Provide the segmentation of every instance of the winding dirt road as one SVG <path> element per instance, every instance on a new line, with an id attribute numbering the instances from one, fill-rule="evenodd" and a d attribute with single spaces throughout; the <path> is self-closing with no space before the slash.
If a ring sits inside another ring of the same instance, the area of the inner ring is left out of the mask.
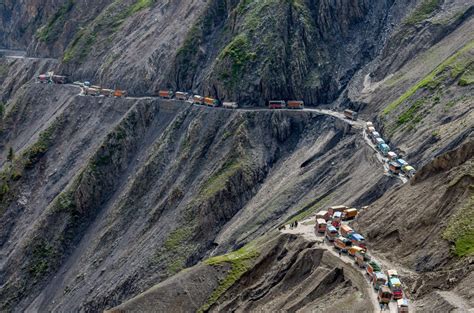
<path id="1" fill-rule="evenodd" d="M 359 270 L 360 273 L 366 282 L 366 292 L 370 297 L 371 302 L 373 306 L 373 312 L 380 312 L 380 307 L 378 302 L 377 295 L 372 286 L 364 270 L 359 269 L 355 264 L 354 259 L 346 254 L 339 255 L 339 254 L 332 244 L 329 244 L 327 240 L 324 240 L 324 235 L 316 235 L 314 231 L 314 216 L 297 223 L 299 223 L 297 228 L 290 229 L 287 224 L 285 229 L 280 232 L 285 233 L 299 235 L 309 241 L 318 242 L 320 246 L 324 248 L 329 252 L 338 257 L 345 263 Z M 371 252 L 372 259 L 376 260 L 380 265 L 381 263 L 383 270 L 395 268 L 387 262 L 375 257 Z M 398 313 L 396 301 L 391 301 L 388 310 L 382 312 Z M 415 305 L 410 300 L 409 312 L 415 312 Z M 403 272 L 407 272 L 404 269 Z"/>

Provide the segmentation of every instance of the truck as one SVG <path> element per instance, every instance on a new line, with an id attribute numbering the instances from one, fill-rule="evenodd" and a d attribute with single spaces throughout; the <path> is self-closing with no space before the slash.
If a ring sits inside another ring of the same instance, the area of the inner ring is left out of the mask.
<path id="1" fill-rule="evenodd" d="M 373 123 L 369 121 L 370 122 L 366 122 L 366 126 L 365 124 L 366 129 L 367 131 L 369 127 L 374 127 L 374 124 Z"/>
<path id="2" fill-rule="evenodd" d="M 205 97 L 204 99 L 204 103 L 208 106 L 212 107 L 216 107 L 219 106 L 219 101 L 216 99 L 209 97 Z"/>
<path id="3" fill-rule="evenodd" d="M 399 277 L 398 272 L 395 270 L 388 270 L 387 269 L 386 274 L 389 279 L 392 278 L 396 277 L 397 278 Z"/>
<path id="4" fill-rule="evenodd" d="M 390 147 L 386 144 L 385 143 L 383 144 L 378 145 L 378 148 L 384 156 L 386 156 L 390 150 Z"/>
<path id="5" fill-rule="evenodd" d="M 316 219 L 320 218 L 326 220 L 326 221 L 329 220 L 329 215 L 327 211 L 323 210 L 316 213 Z"/>
<path id="6" fill-rule="evenodd" d="M 342 217 L 343 220 L 350 220 L 355 218 L 358 214 L 358 210 L 355 208 L 352 208 L 344 210 Z"/>
<path id="7" fill-rule="evenodd" d="M 236 102 L 223 102 L 223 107 L 229 109 L 237 109 L 238 107 L 238 103 Z"/>
<path id="8" fill-rule="evenodd" d="M 367 131 L 369 135 L 373 133 L 373 132 L 377 132 L 376 131 L 374 127 L 369 127 L 367 130 Z"/>
<path id="9" fill-rule="evenodd" d="M 349 209 L 349 207 L 342 205 L 336 205 L 338 206 L 333 206 L 329 207 L 328 212 L 330 216 L 334 216 L 332 215 L 336 212 L 344 212 L 344 210 Z"/>
<path id="10" fill-rule="evenodd" d="M 302 101 L 291 100 L 287 102 L 287 108 L 290 109 L 304 109 L 304 102 Z"/>
<path id="11" fill-rule="evenodd" d="M 281 109 L 285 108 L 286 104 L 285 101 L 281 100 L 270 100 L 268 105 L 269 109 Z"/>
<path id="12" fill-rule="evenodd" d="M 356 255 L 356 253 L 360 252 L 365 253 L 365 250 L 363 248 L 356 246 L 351 246 L 348 250 L 348 254 L 353 257 L 357 256 Z"/>
<path id="13" fill-rule="evenodd" d="M 377 131 L 376 131 L 375 131 L 370 134 L 370 138 L 372 142 L 372 143 L 376 144 L 377 137 L 378 138 L 382 139 L 381 138 L 380 132 L 379 134 Z"/>
<path id="14" fill-rule="evenodd" d="M 336 237 L 334 241 L 334 247 L 342 252 L 347 253 L 348 249 L 352 246 L 352 242 L 346 238 L 342 237 Z"/>
<path id="15" fill-rule="evenodd" d="M 395 161 L 402 167 L 406 166 L 409 164 L 403 159 L 400 158 Z"/>
<path id="16" fill-rule="evenodd" d="M 84 88 L 84 94 L 90 96 L 99 96 L 100 94 L 100 90 L 96 88 L 89 87 L 85 87 L 87 88 Z"/>
<path id="17" fill-rule="evenodd" d="M 393 295 L 393 298 L 398 300 L 403 298 L 403 292 L 401 283 L 398 277 L 393 277 L 388 280 L 388 286 L 390 289 Z"/>
<path id="18" fill-rule="evenodd" d="M 179 91 L 175 93 L 175 96 L 177 100 L 184 101 L 188 100 L 189 96 L 190 95 L 186 92 L 181 92 Z"/>
<path id="19" fill-rule="evenodd" d="M 56 84 L 65 84 L 67 82 L 67 78 L 66 76 L 58 75 L 52 75 L 51 78 L 52 82 Z"/>
<path id="20" fill-rule="evenodd" d="M 368 262 L 372 261 L 370 257 L 365 250 L 362 251 L 356 251 L 355 257 L 355 261 L 357 265 L 361 268 L 366 268 Z M 353 247 L 355 247 L 354 245 Z"/>
<path id="21" fill-rule="evenodd" d="M 349 225 L 345 225 L 345 224 L 340 227 L 340 232 L 342 236 L 348 238 L 350 234 L 354 233 L 354 231 Z"/>
<path id="22" fill-rule="evenodd" d="M 325 235 L 327 239 L 331 242 L 335 240 L 339 235 L 337 229 L 333 226 L 327 226 Z"/>
<path id="23" fill-rule="evenodd" d="M 354 243 L 352 244 L 360 247 L 366 250 L 367 250 L 367 248 L 365 244 L 365 238 L 361 235 L 357 233 L 354 232 L 354 233 L 349 234 L 348 239 L 349 239 Z"/>
<path id="24" fill-rule="evenodd" d="M 40 74 L 37 78 L 40 83 L 51 83 L 51 80 L 49 75 L 45 74 Z"/>
<path id="25" fill-rule="evenodd" d="M 114 95 L 114 90 L 110 89 L 101 89 L 100 92 L 101 95 L 106 97 L 110 97 Z"/>
<path id="26" fill-rule="evenodd" d="M 372 279 L 375 272 L 380 272 L 381 270 L 381 266 L 375 261 L 368 261 L 366 267 L 366 272 L 368 276 Z"/>
<path id="27" fill-rule="evenodd" d="M 401 166 L 396 162 L 392 161 L 390 162 L 389 163 L 389 171 L 393 174 L 397 175 L 400 174 L 401 168 Z"/>
<path id="28" fill-rule="evenodd" d="M 389 304 L 392 298 L 392 294 L 390 290 L 387 286 L 382 286 L 378 291 L 378 302 L 381 303 L 385 304 Z"/>
<path id="29" fill-rule="evenodd" d="M 397 312 L 400 313 L 409 313 L 409 307 L 408 300 L 405 298 L 397 300 Z"/>
<path id="30" fill-rule="evenodd" d="M 380 272 L 374 272 L 372 278 L 372 283 L 375 290 L 379 290 L 380 287 L 385 285 L 387 282 L 387 277 L 384 273 Z"/>
<path id="31" fill-rule="evenodd" d="M 402 171 L 407 177 L 411 178 L 416 174 L 416 170 L 411 166 L 409 165 L 407 165 L 402 167 Z"/>
<path id="32" fill-rule="evenodd" d="M 172 99 L 174 95 L 174 94 L 172 90 L 159 90 L 158 94 L 159 96 L 160 97 L 166 99 Z"/>
<path id="33" fill-rule="evenodd" d="M 114 97 L 121 98 L 121 97 L 125 97 L 127 93 L 125 92 L 127 91 L 123 90 L 116 89 L 114 92 Z"/>
<path id="34" fill-rule="evenodd" d="M 325 220 L 320 218 L 316 220 L 315 229 L 316 232 L 318 233 L 322 233 L 324 234 L 326 232 L 327 224 Z"/>
<path id="35" fill-rule="evenodd" d="M 356 121 L 358 117 L 358 113 L 354 111 L 347 109 L 345 110 L 344 111 L 344 116 L 349 119 Z"/>
<path id="36" fill-rule="evenodd" d="M 194 95 L 193 98 L 193 104 L 201 105 L 204 104 L 204 97 L 198 95 Z"/>
<path id="37" fill-rule="evenodd" d="M 378 147 L 380 145 L 385 144 L 385 141 L 381 138 L 376 138 L 374 144 Z"/>
<path id="38" fill-rule="evenodd" d="M 388 159 L 392 161 L 397 161 L 395 160 L 399 157 L 398 156 L 395 152 L 391 151 L 387 153 L 387 155 Z"/>
<path id="39" fill-rule="evenodd" d="M 332 217 L 331 224 L 337 229 L 341 226 L 342 218 L 342 212 L 335 212 Z"/>

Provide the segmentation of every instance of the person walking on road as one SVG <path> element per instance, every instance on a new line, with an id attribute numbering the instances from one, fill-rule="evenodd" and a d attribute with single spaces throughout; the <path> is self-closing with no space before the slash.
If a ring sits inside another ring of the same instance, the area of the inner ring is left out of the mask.
<path id="1" fill-rule="evenodd" d="M 384 303 L 379 303 L 380 308 L 380 312 L 383 312 L 385 305 Z"/>
<path id="2" fill-rule="evenodd" d="M 342 257 L 342 252 L 343 251 L 339 250 L 339 256 Z"/>
<path id="3" fill-rule="evenodd" d="M 295 228 L 299 227 L 298 226 L 298 222 L 296 220 L 295 222 Z"/>

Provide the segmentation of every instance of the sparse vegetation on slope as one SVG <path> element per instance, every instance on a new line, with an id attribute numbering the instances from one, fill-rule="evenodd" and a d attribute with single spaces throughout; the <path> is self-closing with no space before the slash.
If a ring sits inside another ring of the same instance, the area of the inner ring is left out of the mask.
<path id="1" fill-rule="evenodd" d="M 405 19 L 405 24 L 416 24 L 421 22 L 425 20 L 431 16 L 440 6 L 443 2 L 445 0 L 423 0 L 415 9 L 408 18 Z"/>
<path id="2" fill-rule="evenodd" d="M 205 261 L 205 263 L 211 266 L 220 266 L 224 263 L 228 263 L 232 266 L 224 279 L 220 282 L 218 287 L 214 291 L 204 305 L 200 308 L 198 312 L 206 312 L 221 296 L 223 294 L 251 268 L 253 261 L 260 255 L 254 243 L 250 243 L 236 251 L 224 255 L 211 258 Z"/>
<path id="3" fill-rule="evenodd" d="M 397 109 L 399 105 L 410 99 L 416 92 L 423 88 L 432 89 L 437 88 L 443 79 L 450 73 L 456 77 L 461 73 L 470 68 L 470 64 L 472 64 L 472 55 L 474 47 L 474 41 L 472 41 L 443 62 L 434 70 L 420 81 L 410 88 L 396 100 L 390 104 L 382 112 L 386 115 Z"/>
<path id="4" fill-rule="evenodd" d="M 50 19 L 45 26 L 41 27 L 37 32 L 36 35 L 39 40 L 47 43 L 54 42 L 58 37 L 62 33 L 64 25 L 66 21 L 66 16 L 73 8 L 75 1 L 73 0 L 67 0 L 65 4 L 62 5 L 59 9 Z"/>
<path id="5" fill-rule="evenodd" d="M 474 185 L 470 185 L 469 190 L 472 195 L 462 209 L 459 210 L 455 215 L 450 218 L 448 226 L 443 233 L 443 238 L 454 243 L 454 251 L 457 256 L 460 257 L 466 256 L 474 254 Z"/>

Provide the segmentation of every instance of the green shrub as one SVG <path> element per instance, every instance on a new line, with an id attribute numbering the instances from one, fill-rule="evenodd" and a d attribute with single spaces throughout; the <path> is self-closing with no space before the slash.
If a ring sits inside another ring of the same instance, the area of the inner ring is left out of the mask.
<path id="1" fill-rule="evenodd" d="M 74 0 L 68 0 L 64 5 L 60 7 L 58 11 L 50 18 L 46 25 L 41 28 L 37 31 L 36 36 L 39 41 L 46 42 L 51 42 L 57 39 L 60 34 L 63 30 L 63 27 L 66 20 L 66 16 L 72 9 L 74 5 Z"/>
<path id="2" fill-rule="evenodd" d="M 431 16 L 435 10 L 436 10 L 440 7 L 443 2 L 443 0 L 424 0 L 421 4 L 417 6 L 407 19 L 405 19 L 404 23 L 410 25 L 416 24 L 421 22 L 425 20 Z"/>

